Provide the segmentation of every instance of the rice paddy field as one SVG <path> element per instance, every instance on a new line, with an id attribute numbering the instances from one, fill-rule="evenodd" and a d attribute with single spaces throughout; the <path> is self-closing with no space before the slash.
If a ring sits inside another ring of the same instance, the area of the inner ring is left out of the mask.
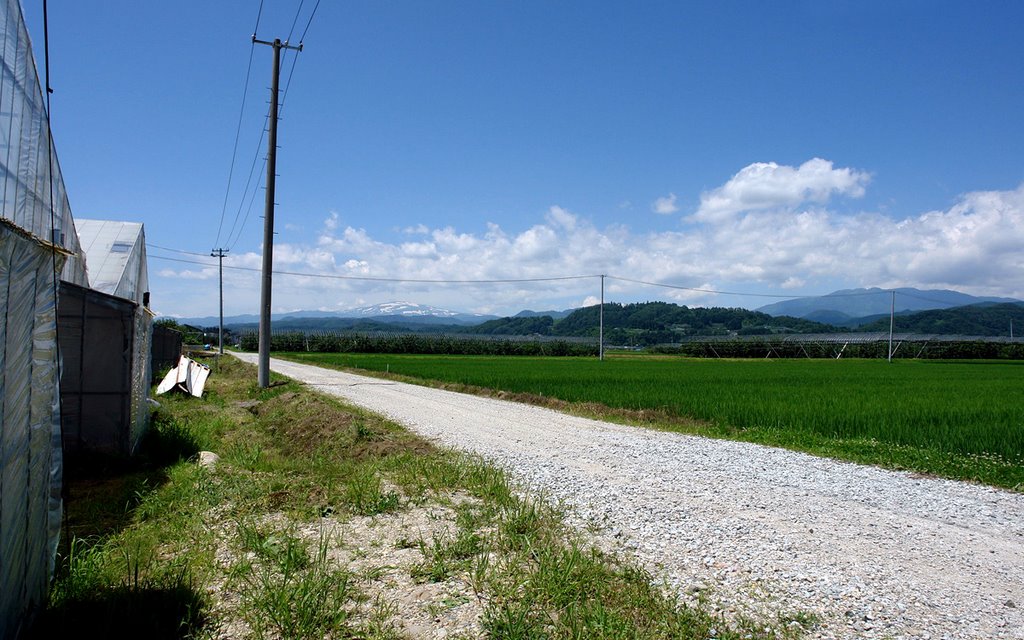
<path id="1" fill-rule="evenodd" d="M 565 401 L 567 410 L 599 417 L 709 436 L 745 440 L 861 462 L 1024 490 L 1024 362 L 1017 361 L 835 360 L 721 360 L 642 356 L 613 356 L 602 362 L 594 359 L 296 353 L 289 358 L 336 367 L 367 370 L 469 390 L 500 390 L 540 402 Z"/>

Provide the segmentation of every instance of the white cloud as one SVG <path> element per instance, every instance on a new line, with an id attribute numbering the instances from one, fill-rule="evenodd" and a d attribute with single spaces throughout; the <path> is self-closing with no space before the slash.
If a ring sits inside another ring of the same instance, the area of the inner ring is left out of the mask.
<path id="1" fill-rule="evenodd" d="M 807 184 L 755 200 L 748 190 L 738 201 L 777 204 L 691 222 L 680 230 L 644 233 L 621 226 L 598 227 L 585 215 L 552 206 L 538 223 L 518 232 L 490 223 L 483 232 L 467 233 L 448 226 L 418 230 L 416 238 L 393 241 L 373 237 L 366 230 L 343 225 L 333 213 L 313 243 L 279 243 L 275 248 L 275 265 L 292 272 L 418 280 L 489 280 L 589 276 L 578 280 L 480 285 L 405 283 L 285 276 L 275 277 L 274 308 L 315 308 L 337 301 L 352 305 L 403 299 L 462 310 L 473 309 L 512 313 L 525 308 L 562 308 L 595 301 L 600 291 L 596 273 L 702 289 L 763 292 L 824 293 L 840 286 L 909 286 L 956 289 L 970 293 L 1024 298 L 1024 184 L 1013 190 L 966 193 L 947 209 L 898 219 L 878 213 L 839 215 L 815 200 L 840 192 L 852 195 L 863 192 L 864 174 L 851 171 L 845 187 L 836 175 L 812 188 Z M 193 295 L 207 312 L 216 298 L 216 266 L 199 270 L 162 269 L 154 278 L 161 280 L 159 299 L 176 301 Z M 655 289 L 632 283 L 608 280 L 608 300 L 666 299 L 688 304 L 734 306 L 741 303 L 736 297 L 685 290 Z M 258 301 L 259 272 L 225 270 L 225 303 L 230 313 L 253 312 Z M 225 266 L 261 267 L 259 253 L 232 253 Z M 738 183 L 746 168 L 716 192 Z M 212 289 L 200 292 L 195 280 L 205 280 Z M 805 166 L 790 171 L 802 175 Z"/>
<path id="2" fill-rule="evenodd" d="M 754 163 L 743 168 L 721 187 L 702 193 L 700 207 L 692 219 L 697 221 L 712 222 L 721 221 L 741 212 L 780 208 L 794 208 L 806 203 L 825 204 L 832 195 L 843 195 L 856 198 L 862 196 L 870 177 L 867 173 L 848 168 L 835 169 L 831 161 L 814 158 L 797 167 L 779 165 L 773 162 L 765 163 Z"/>
<path id="3" fill-rule="evenodd" d="M 677 212 L 679 208 L 676 203 L 677 197 L 675 193 L 670 193 L 669 196 L 661 197 L 655 200 L 651 207 L 653 212 L 663 215 L 668 215 Z"/>
<path id="4" fill-rule="evenodd" d="M 576 225 L 577 217 L 565 209 L 558 206 L 551 206 L 547 215 L 547 219 L 552 226 L 559 227 L 568 231 L 572 231 Z"/>

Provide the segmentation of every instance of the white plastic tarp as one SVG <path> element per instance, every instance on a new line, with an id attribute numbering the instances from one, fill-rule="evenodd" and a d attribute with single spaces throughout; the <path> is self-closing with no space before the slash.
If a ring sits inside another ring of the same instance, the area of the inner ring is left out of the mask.
<path id="1" fill-rule="evenodd" d="M 210 374 L 210 368 L 185 356 L 181 356 L 176 367 L 170 370 L 157 388 L 156 394 L 161 395 L 175 388 L 197 397 L 201 397 L 205 386 L 206 381 Z"/>

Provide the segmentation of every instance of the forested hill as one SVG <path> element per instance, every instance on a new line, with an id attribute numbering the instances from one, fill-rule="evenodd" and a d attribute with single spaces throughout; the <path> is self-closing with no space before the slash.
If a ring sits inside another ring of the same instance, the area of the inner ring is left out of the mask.
<path id="1" fill-rule="evenodd" d="M 681 337 L 689 335 L 722 335 L 732 333 L 750 335 L 780 333 L 823 333 L 836 331 L 836 327 L 807 320 L 783 316 L 774 317 L 764 313 L 737 308 L 692 308 L 664 302 L 648 302 L 629 304 L 605 303 L 604 308 L 605 339 L 608 343 L 644 345 L 678 341 Z M 529 318 L 505 318 L 491 321 L 462 330 L 467 332 L 496 335 L 511 335 L 596 336 L 599 330 L 600 310 L 597 305 L 576 310 L 563 319 L 557 320 L 544 316 Z"/>
<path id="2" fill-rule="evenodd" d="M 1009 336 L 1011 320 L 1015 336 L 1024 335 L 1024 305 L 1017 303 L 1009 303 L 997 304 L 985 303 L 946 309 L 921 311 L 915 313 L 896 316 L 894 320 L 894 331 L 899 332 L 933 334 L 992 336 Z M 887 317 L 858 327 L 858 331 L 872 332 L 889 330 L 889 318 Z"/>
<path id="3" fill-rule="evenodd" d="M 491 335 L 551 335 L 555 320 L 550 316 L 542 315 L 540 316 L 521 316 L 501 318 L 484 322 L 480 324 L 462 329 L 461 332 L 476 334 Z"/>
<path id="4" fill-rule="evenodd" d="M 604 307 L 605 340 L 608 344 L 642 346 L 675 342 L 686 336 L 703 335 L 760 335 L 798 333 L 826 333 L 847 332 L 852 330 L 810 320 L 785 316 L 772 316 L 765 313 L 738 308 L 692 308 L 665 302 L 648 302 L 628 304 L 606 303 Z M 445 319 L 392 317 L 365 318 L 286 318 L 274 323 L 275 330 L 322 331 L 457 333 L 463 334 L 574 337 L 596 337 L 599 330 L 599 306 L 592 306 L 576 310 L 560 320 L 546 315 L 499 318 L 471 326 L 447 324 Z M 1008 336 L 1012 319 L 1015 336 L 1024 335 L 1024 303 L 983 303 L 948 309 L 922 311 L 895 316 L 895 331 L 910 333 L 997 336 Z M 886 316 L 861 325 L 854 331 L 873 332 L 888 332 L 890 319 Z M 237 332 L 255 331 L 256 323 L 225 325 Z"/>

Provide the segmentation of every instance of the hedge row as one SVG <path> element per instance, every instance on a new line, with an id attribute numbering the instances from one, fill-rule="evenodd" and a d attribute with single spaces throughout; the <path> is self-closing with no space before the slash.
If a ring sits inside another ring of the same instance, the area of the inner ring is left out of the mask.
<path id="1" fill-rule="evenodd" d="M 597 356 L 597 344 L 565 341 L 498 340 L 482 338 L 411 334 L 386 334 L 380 335 L 283 332 L 273 334 L 271 338 L 271 351 L 296 352 L 425 354 L 552 356 Z M 258 351 L 258 333 L 249 333 L 241 336 L 240 345 L 243 350 Z"/>
<path id="2" fill-rule="evenodd" d="M 782 358 L 821 358 L 841 356 L 845 358 L 887 358 L 888 342 L 879 342 L 843 345 L 834 343 L 827 344 L 761 341 L 753 342 L 732 342 L 689 343 L 680 345 L 661 345 L 650 350 L 657 353 L 682 355 L 694 357 L 755 358 L 777 357 Z M 954 359 L 1024 359 L 1024 343 L 976 342 L 903 343 L 896 348 L 893 358 Z"/>

